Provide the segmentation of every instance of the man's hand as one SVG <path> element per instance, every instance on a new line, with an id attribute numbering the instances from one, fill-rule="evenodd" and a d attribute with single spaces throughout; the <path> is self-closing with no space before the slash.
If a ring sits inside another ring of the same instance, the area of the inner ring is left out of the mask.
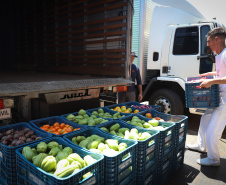
<path id="1" fill-rule="evenodd" d="M 140 92 L 138 98 L 139 101 L 141 101 L 143 97 L 142 96 L 142 92 Z"/>
<path id="2" fill-rule="evenodd" d="M 213 84 L 213 80 L 211 79 L 207 79 L 203 80 L 203 81 L 200 85 L 201 88 L 208 88 L 212 86 Z"/>

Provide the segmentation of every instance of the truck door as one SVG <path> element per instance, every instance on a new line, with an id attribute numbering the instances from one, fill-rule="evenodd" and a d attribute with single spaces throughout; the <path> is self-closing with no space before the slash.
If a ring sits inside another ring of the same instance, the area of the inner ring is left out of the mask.
<path id="1" fill-rule="evenodd" d="M 174 33 L 174 37 L 172 37 L 170 50 L 169 57 L 169 71 L 168 76 L 179 77 L 185 79 L 190 76 L 190 77 L 199 75 L 199 68 L 200 64 L 198 59 L 197 58 L 199 55 L 199 27 L 197 26 L 188 26 L 184 27 L 178 27 L 176 28 Z"/>
<path id="2" fill-rule="evenodd" d="M 214 59 L 210 56 L 211 51 L 206 45 L 207 40 L 206 36 L 210 29 L 210 25 L 199 25 L 193 26 L 179 27 L 175 29 L 174 37 L 172 37 L 171 46 L 171 51 L 169 55 L 169 68 L 170 70 L 168 74 L 169 76 L 180 77 L 184 79 L 188 77 L 196 76 L 202 73 L 212 71 Z"/>

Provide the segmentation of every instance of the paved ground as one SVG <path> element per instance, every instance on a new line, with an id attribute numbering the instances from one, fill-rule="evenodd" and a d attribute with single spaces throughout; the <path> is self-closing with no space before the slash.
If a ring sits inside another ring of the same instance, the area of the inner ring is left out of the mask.
<path id="1" fill-rule="evenodd" d="M 196 185 L 225 185 L 226 183 L 226 130 L 225 128 L 223 135 L 223 136 L 220 140 L 220 147 L 221 163 L 220 167 L 203 167 L 196 163 L 196 160 L 201 157 L 201 158 L 205 158 L 207 154 L 203 154 L 198 152 L 191 151 L 186 149 L 185 152 L 184 164 L 180 167 L 176 174 L 172 175 L 171 178 L 163 185 L 185 185 L 189 184 Z M 197 133 L 199 124 L 200 116 L 194 115 L 189 115 L 188 130 L 187 132 L 186 143 L 195 143 L 197 138 Z"/>

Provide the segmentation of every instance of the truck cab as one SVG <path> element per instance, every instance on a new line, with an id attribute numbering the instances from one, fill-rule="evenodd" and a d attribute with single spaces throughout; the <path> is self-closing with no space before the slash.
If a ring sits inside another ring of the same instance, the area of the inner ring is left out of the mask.
<path id="1" fill-rule="evenodd" d="M 157 105 L 161 106 L 161 111 L 168 114 L 182 114 L 186 111 L 185 100 L 185 83 L 187 77 L 194 77 L 206 72 L 215 71 L 214 55 L 207 45 L 207 40 L 206 35 L 211 29 L 222 25 L 214 21 L 208 21 L 199 13 L 191 8 L 186 12 L 183 8 L 167 6 L 155 6 L 152 16 L 150 26 L 148 40 L 148 46 L 144 47 L 142 51 L 137 54 L 143 56 L 147 50 L 147 60 L 143 57 L 143 61 L 140 62 L 140 68 L 142 68 L 142 79 L 144 82 L 144 89 L 143 100 L 148 100 L 150 105 Z M 189 109 L 190 113 L 202 114 L 205 109 L 193 109 Z M 148 25 L 146 16 L 144 25 L 144 27 Z M 139 41 L 141 46 L 143 41 L 141 36 Z M 141 10 L 145 12 L 145 8 Z"/>
<path id="2" fill-rule="evenodd" d="M 206 36 L 209 31 L 216 25 L 213 23 L 193 23 L 195 24 L 172 25 L 167 26 L 165 33 L 165 36 L 162 47 L 162 52 L 161 56 L 157 51 L 150 52 L 150 57 L 153 59 L 148 61 L 148 72 L 152 78 L 156 78 L 156 82 L 153 82 L 151 86 L 155 86 L 157 90 L 151 95 L 149 100 L 151 104 L 157 105 L 161 105 L 164 112 L 169 113 L 174 110 L 175 111 L 174 114 L 182 114 L 185 106 L 184 101 L 185 103 L 185 83 L 187 77 L 194 77 L 200 74 L 212 71 L 215 69 L 214 57 L 211 55 L 210 50 L 207 46 L 206 40 Z M 190 113 L 203 113 L 202 109 L 190 109 Z M 175 110 L 177 106 L 179 110 Z M 155 75 L 159 73 L 159 76 Z"/>

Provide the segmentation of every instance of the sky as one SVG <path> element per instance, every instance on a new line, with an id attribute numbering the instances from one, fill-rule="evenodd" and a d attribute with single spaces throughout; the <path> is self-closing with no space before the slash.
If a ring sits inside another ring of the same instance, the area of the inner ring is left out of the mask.
<path id="1" fill-rule="evenodd" d="M 177 8 L 180 7 L 180 8 L 188 11 L 194 8 L 188 4 L 186 3 L 188 2 L 192 5 L 205 17 L 210 21 L 211 20 L 215 17 L 216 17 L 216 21 L 224 24 L 226 28 L 226 15 L 225 11 L 226 7 L 226 0 L 151 0 L 154 2 L 161 5 L 166 6 L 172 6 Z"/>
<path id="2" fill-rule="evenodd" d="M 216 21 L 224 24 L 225 27 L 226 25 L 226 15 L 225 11 L 226 7 L 226 0 L 186 0 L 189 2 L 194 6 L 197 7 L 201 14 L 203 14 L 203 16 L 210 20 L 212 20 L 213 17 L 216 17 Z"/>

